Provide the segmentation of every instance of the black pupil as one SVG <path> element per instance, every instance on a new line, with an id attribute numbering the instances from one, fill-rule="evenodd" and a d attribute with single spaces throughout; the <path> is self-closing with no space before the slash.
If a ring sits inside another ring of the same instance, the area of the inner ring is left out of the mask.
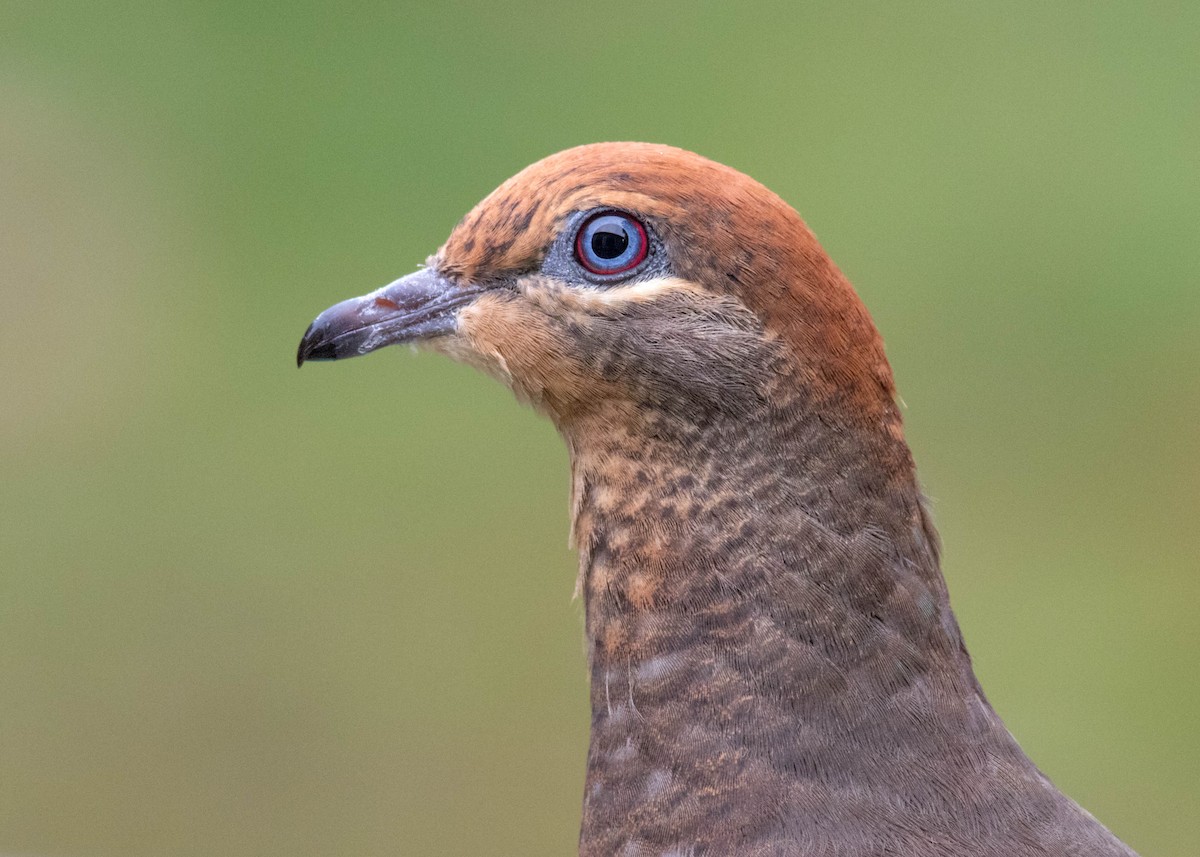
<path id="1" fill-rule="evenodd" d="M 591 249 L 598 258 L 610 260 L 620 257 L 628 247 L 629 241 L 628 236 L 624 230 L 618 231 L 607 231 L 607 229 L 601 229 L 593 233 L 591 240 Z"/>

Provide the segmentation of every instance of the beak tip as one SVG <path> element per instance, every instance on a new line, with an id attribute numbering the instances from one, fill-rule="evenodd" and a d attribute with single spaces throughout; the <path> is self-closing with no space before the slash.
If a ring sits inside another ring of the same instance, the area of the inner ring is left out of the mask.
<path id="1" fill-rule="evenodd" d="M 326 337 L 324 329 L 318 329 L 315 321 L 307 330 L 298 347 L 296 358 L 297 368 L 301 367 L 306 361 L 317 360 L 335 360 L 338 356 L 336 344 Z"/>
<path id="2" fill-rule="evenodd" d="M 315 323 L 309 325 L 298 346 L 296 357 L 296 362 L 297 368 L 300 368 L 308 357 L 308 350 L 310 343 L 310 338 L 312 334 Z"/>

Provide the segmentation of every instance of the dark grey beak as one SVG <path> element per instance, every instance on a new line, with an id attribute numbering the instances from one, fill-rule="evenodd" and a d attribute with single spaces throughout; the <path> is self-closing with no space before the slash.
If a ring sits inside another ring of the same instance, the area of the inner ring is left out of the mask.
<path id="1" fill-rule="evenodd" d="M 457 310 L 472 300 L 483 290 L 475 287 L 464 287 L 441 276 L 430 267 L 399 279 L 367 295 L 338 303 L 321 313 L 310 326 L 301 341 L 297 355 L 298 367 L 308 360 L 333 360 L 365 354 L 388 345 L 421 340 L 454 333 Z"/>

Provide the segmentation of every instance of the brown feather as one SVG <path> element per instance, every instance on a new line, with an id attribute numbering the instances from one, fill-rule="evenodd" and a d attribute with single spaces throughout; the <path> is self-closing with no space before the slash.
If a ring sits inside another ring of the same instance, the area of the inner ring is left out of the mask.
<path id="1" fill-rule="evenodd" d="M 464 218 L 432 261 L 434 275 L 396 293 L 406 300 L 454 281 L 455 333 L 428 340 L 431 345 L 490 372 L 555 421 L 571 453 L 573 540 L 579 550 L 591 679 L 592 726 L 580 843 L 581 855 L 896 857 L 1056 857 L 1134 853 L 1050 783 L 1022 752 L 984 696 L 975 677 L 940 572 L 938 539 L 917 483 L 880 337 L 855 292 L 792 208 L 763 186 L 732 169 L 669 146 L 623 143 L 580 147 L 547 158 L 508 180 Z M 587 285 L 544 265 L 568 223 L 597 207 L 622 209 L 644 220 L 667 256 L 661 276 L 614 285 Z M 363 319 L 353 300 L 310 329 L 300 356 L 338 354 L 335 321 Z"/>
<path id="2" fill-rule="evenodd" d="M 796 212 L 774 193 L 738 171 L 675 147 L 638 143 L 608 143 L 573 148 L 537 162 L 505 182 L 463 219 L 437 255 L 437 265 L 444 273 L 471 282 L 535 271 L 551 239 L 570 213 L 606 206 L 635 212 L 656 224 L 679 265 L 677 273 L 717 294 L 731 294 L 760 315 L 768 328 L 789 342 L 794 353 L 805 358 L 801 368 L 813 393 L 840 402 L 844 416 L 898 425 L 892 378 L 880 338 L 855 292 Z"/>

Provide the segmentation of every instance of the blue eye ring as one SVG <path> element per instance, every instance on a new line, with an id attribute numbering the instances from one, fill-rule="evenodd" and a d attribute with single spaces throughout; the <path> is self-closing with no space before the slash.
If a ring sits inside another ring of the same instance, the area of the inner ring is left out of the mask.
<path id="1" fill-rule="evenodd" d="M 589 216 L 581 225 L 576 234 L 575 245 L 575 260 L 590 274 L 603 277 L 609 277 L 629 272 L 646 260 L 649 249 L 649 241 L 645 228 L 638 220 L 623 212 L 615 210 L 604 210 Z"/>

